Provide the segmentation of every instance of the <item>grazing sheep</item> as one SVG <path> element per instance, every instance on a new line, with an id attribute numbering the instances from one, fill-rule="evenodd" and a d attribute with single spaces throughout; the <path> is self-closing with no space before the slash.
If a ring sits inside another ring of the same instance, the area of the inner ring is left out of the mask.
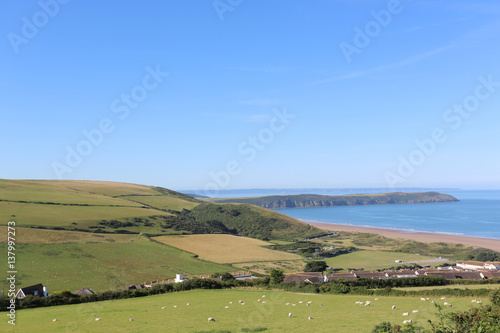
<path id="1" fill-rule="evenodd" d="M 319 306 L 324 306 L 321 304 L 319 304 Z"/>
<path id="2" fill-rule="evenodd" d="M 241 305 L 245 305 L 247 303 L 243 302 L 242 301 Z"/>
<path id="3" fill-rule="evenodd" d="M 446 306 L 452 308 L 454 306 L 451 304 L 449 304 Z"/>
<path id="4" fill-rule="evenodd" d="M 483 302 L 481 300 L 477 300 L 476 302 L 477 304 L 481 304 Z"/>
<path id="5" fill-rule="evenodd" d="M 229 304 L 233 304 L 233 302 L 229 302 Z"/>
<path id="6" fill-rule="evenodd" d="M 292 303 L 292 304 L 290 305 L 295 306 L 297 305 Z"/>
<path id="7" fill-rule="evenodd" d="M 396 308 L 396 306 L 394 304 L 392 307 L 392 310 L 395 310 Z"/>
<path id="8" fill-rule="evenodd" d="M 166 309 L 166 306 L 163 306 L 162 309 Z"/>
<path id="9" fill-rule="evenodd" d="M 100 321 L 102 319 L 100 318 L 96 318 L 95 321 Z"/>
<path id="10" fill-rule="evenodd" d="M 403 312 L 403 316 L 409 316 L 409 312 L 405 312 L 404 314 Z"/>
<path id="11" fill-rule="evenodd" d="M 444 302 L 443 305 L 446 306 L 450 303 Z"/>
<path id="12" fill-rule="evenodd" d="M 310 316 L 307 318 L 310 320 L 314 319 Z"/>
<path id="13" fill-rule="evenodd" d="M 244 301 L 240 300 L 237 302 L 241 303 Z"/>
<path id="14" fill-rule="evenodd" d="M 427 300 L 429 300 L 428 296 L 426 299 Z"/>
<path id="15" fill-rule="evenodd" d="M 441 296 L 441 299 L 445 299 L 447 298 L 443 296 L 442 298 Z"/>
<path id="16" fill-rule="evenodd" d="M 262 295 L 262 298 L 265 298 L 266 296 L 267 295 Z"/>
<path id="17" fill-rule="evenodd" d="M 266 301 L 262 301 L 262 304 L 266 304 Z"/>
<path id="18" fill-rule="evenodd" d="M 306 306 L 310 306 L 309 302 L 308 304 L 307 302 Z"/>
<path id="19" fill-rule="evenodd" d="M 426 301 L 426 299 L 424 298 L 420 298 L 421 301 Z"/>
<path id="20" fill-rule="evenodd" d="M 133 321 L 133 319 L 131 318 L 129 318 L 129 321 Z"/>
<path id="21" fill-rule="evenodd" d="M 302 304 L 303 302 L 304 301 L 299 301 L 299 304 Z"/>
<path id="22" fill-rule="evenodd" d="M 228 307 L 230 306 L 225 306 L 226 309 L 230 308 Z"/>
<path id="23" fill-rule="evenodd" d="M 215 319 L 213 317 L 209 317 L 208 320 L 208 322 L 215 322 Z"/>
<path id="24" fill-rule="evenodd" d="M 188 306 L 191 304 L 189 303 L 185 304 Z"/>
<path id="25" fill-rule="evenodd" d="M 375 298 L 376 301 L 380 299 L 379 298 Z"/>
<path id="26" fill-rule="evenodd" d="M 404 319 L 403 324 L 412 323 L 412 320 L 410 319 L 406 320 L 405 321 Z"/>
<path id="27" fill-rule="evenodd" d="M 366 301 L 364 305 L 367 306 L 371 305 L 371 301 Z"/>
<path id="28" fill-rule="evenodd" d="M 55 318 L 54 317 L 53 322 L 56 322 L 57 320 L 57 318 Z"/>
<path id="29" fill-rule="evenodd" d="M 313 302 L 311 301 L 306 302 L 309 304 L 310 304 Z"/>
<path id="30" fill-rule="evenodd" d="M 472 299 L 474 300 L 472 300 L 470 301 L 474 303 L 478 301 L 476 299 Z"/>
<path id="31" fill-rule="evenodd" d="M 260 299 L 256 300 L 259 302 L 262 300 Z"/>
<path id="32" fill-rule="evenodd" d="M 284 304 L 287 306 L 291 304 L 289 303 Z"/>
<path id="33" fill-rule="evenodd" d="M 435 301 L 433 300 L 430 302 L 435 303 Z"/>
<path id="34" fill-rule="evenodd" d="M 415 310 L 413 310 L 412 313 L 419 313 L 419 310 L 417 309 Z"/>
<path id="35" fill-rule="evenodd" d="M 291 318 L 292 317 L 292 313 L 289 313 L 288 316 L 288 318 Z"/>
<path id="36" fill-rule="evenodd" d="M 172 306 L 175 308 L 177 308 L 177 305 Z"/>

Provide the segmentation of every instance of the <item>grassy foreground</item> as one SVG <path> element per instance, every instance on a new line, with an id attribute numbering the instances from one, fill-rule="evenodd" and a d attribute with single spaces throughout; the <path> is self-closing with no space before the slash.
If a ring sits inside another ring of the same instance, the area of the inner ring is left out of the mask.
<path id="1" fill-rule="evenodd" d="M 88 332 L 252 332 L 266 331 L 275 332 L 370 332 L 374 325 L 384 321 L 402 324 L 403 320 L 409 318 L 416 322 L 428 327 L 427 319 L 436 319 L 436 309 L 430 301 L 423 302 L 419 298 L 401 297 L 380 297 L 378 301 L 373 297 L 344 295 L 310 294 L 301 294 L 278 291 L 246 290 L 197 290 L 131 299 L 33 309 L 18 310 L 15 328 L 3 321 L 0 325 L 1 331 L 12 332 L 40 332 L 44 331 L 57 332 L 69 331 Z M 471 302 L 471 298 L 448 298 L 444 300 L 454 305 L 453 311 L 465 310 L 476 304 Z M 372 301 L 372 306 L 359 306 L 355 301 Z M 411 312 L 409 317 L 403 317 L 402 312 Z M 215 318 L 217 322 L 207 322 L 209 317 Z M 419 309 L 419 313 L 411 313 L 414 309 Z M 296 306 L 284 305 L 293 302 Z M 391 310 L 392 305 L 396 305 L 396 310 Z M 243 301 L 246 305 L 240 305 L 239 300 Z M 440 304 L 443 300 L 435 299 Z M 310 306 L 305 305 L 311 300 Z M 489 302 L 485 299 L 483 305 Z M 287 317 L 291 311 L 292 317 Z M 101 318 L 100 322 L 94 319 Z"/>

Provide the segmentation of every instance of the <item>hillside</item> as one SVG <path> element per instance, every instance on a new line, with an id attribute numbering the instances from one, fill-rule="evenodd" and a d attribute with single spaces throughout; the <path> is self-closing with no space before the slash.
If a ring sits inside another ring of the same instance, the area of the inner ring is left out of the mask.
<path id="1" fill-rule="evenodd" d="M 395 204 L 437 203 L 440 202 L 455 202 L 460 201 L 451 195 L 436 192 L 413 192 L 409 193 L 403 192 L 395 192 L 391 193 L 371 194 L 335 195 L 318 195 L 312 194 L 290 195 L 283 195 L 256 197 L 234 198 L 212 199 L 208 201 L 218 203 L 246 203 L 265 208 L 272 209 L 285 208 L 308 207 L 348 206 L 355 205 Z"/>
<path id="2" fill-rule="evenodd" d="M 224 205 L 207 203 L 183 194 L 163 188 L 133 184 L 89 181 L 9 180 L 0 180 L 0 219 L 4 221 L 14 220 L 18 227 L 92 232 L 97 233 L 140 233 L 154 235 L 179 234 L 199 234 L 222 233 L 253 237 L 265 240 L 274 239 L 297 239 L 322 234 L 321 230 L 285 215 L 244 204 L 236 204 Z"/>

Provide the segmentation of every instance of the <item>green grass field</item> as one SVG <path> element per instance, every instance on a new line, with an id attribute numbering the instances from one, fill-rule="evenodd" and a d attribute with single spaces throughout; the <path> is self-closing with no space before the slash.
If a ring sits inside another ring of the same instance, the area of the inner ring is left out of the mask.
<path id="1" fill-rule="evenodd" d="M 401 260 L 405 263 L 418 261 L 421 264 L 426 261 L 430 261 L 436 258 L 420 255 L 382 251 L 369 251 L 363 250 L 331 258 L 325 260 L 328 266 L 335 268 L 370 268 L 377 269 L 387 267 L 402 265 L 394 261 L 396 260 Z"/>
<path id="2" fill-rule="evenodd" d="M 16 312 L 17 319 L 15 327 L 8 325 L 5 318 L 0 325 L 3 332 L 40 332 L 44 331 L 57 332 L 71 331 L 86 332 L 250 332 L 268 331 L 266 332 L 370 332 L 374 325 L 386 321 L 402 325 L 403 320 L 408 318 L 428 328 L 427 318 L 435 320 L 437 310 L 430 301 L 422 302 L 418 297 L 381 297 L 376 301 L 374 297 L 329 295 L 301 294 L 278 291 L 246 290 L 197 290 L 131 299 L 33 309 L 20 310 Z M 454 305 L 453 311 L 465 310 L 472 306 L 479 306 L 470 302 L 471 298 L 447 298 L 446 301 Z M 355 301 L 372 301 L 372 306 L 359 306 Z M 410 312 L 409 317 L 403 317 L 402 312 Z M 209 317 L 215 318 L 216 322 L 208 322 Z M 415 314 L 410 313 L 416 309 L 420 312 Z M 284 305 L 291 302 L 297 306 Z M 391 310 L 392 305 L 396 305 L 396 310 Z M 240 305 L 239 300 L 243 301 L 246 305 Z M 308 300 L 313 303 L 306 307 Z M 437 298 L 438 303 L 444 302 Z M 291 311 L 292 317 L 287 317 Z M 310 315 L 313 319 L 307 320 Z M 94 319 L 101 318 L 100 322 Z"/>
<path id="3" fill-rule="evenodd" d="M 83 287 L 92 288 L 97 291 L 121 289 L 130 284 L 140 284 L 154 280 L 175 277 L 176 272 L 186 275 L 208 274 L 217 272 L 236 271 L 233 267 L 200 260 L 188 253 L 178 249 L 151 241 L 139 235 L 103 235 L 101 242 L 64 244 L 60 243 L 48 244 L 17 244 L 16 248 L 17 282 L 19 287 L 42 283 L 47 286 L 51 292 L 66 289 L 75 291 Z M 0 253 L 7 253 L 7 243 L 0 243 Z M 6 267 L 7 256 L 0 262 Z M 1 281 L 0 288 L 5 287 L 5 282 Z"/>

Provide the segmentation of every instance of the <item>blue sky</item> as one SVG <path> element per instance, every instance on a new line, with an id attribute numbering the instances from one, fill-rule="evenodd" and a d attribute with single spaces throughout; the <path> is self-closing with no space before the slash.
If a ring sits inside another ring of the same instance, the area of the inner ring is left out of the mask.
<path id="1" fill-rule="evenodd" d="M 431 187 L 500 188 L 500 64 L 500 3 L 496 1 L 437 0 L 407 1 L 315 0 L 311 1 L 251 0 L 114 2 L 65 0 L 11 1 L 4 2 L 0 22 L 2 58 L 0 82 L 2 106 L 1 177 L 27 179 L 85 179 L 131 182 L 180 189 L 214 190 L 239 188 L 356 187 Z"/>

